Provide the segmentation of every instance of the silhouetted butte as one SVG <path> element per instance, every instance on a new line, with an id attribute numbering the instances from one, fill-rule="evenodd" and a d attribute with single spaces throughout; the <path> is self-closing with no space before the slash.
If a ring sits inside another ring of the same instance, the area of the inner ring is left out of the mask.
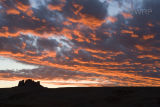
<path id="1" fill-rule="evenodd" d="M 26 79 L 28 80 L 23 80 L 19 81 L 18 86 L 18 87 L 27 88 L 44 88 L 42 87 L 44 86 L 40 85 L 40 81 L 38 81 L 36 82 L 31 79 Z"/>

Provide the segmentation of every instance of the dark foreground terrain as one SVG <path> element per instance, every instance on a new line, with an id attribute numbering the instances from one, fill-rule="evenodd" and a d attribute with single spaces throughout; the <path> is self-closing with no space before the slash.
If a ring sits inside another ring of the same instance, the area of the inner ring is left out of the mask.
<path id="1" fill-rule="evenodd" d="M 0 107 L 121 107 L 119 106 L 126 107 L 160 107 L 160 88 L 145 87 L 135 87 L 137 88 L 129 87 L 107 87 L 105 88 L 61 88 L 57 89 L 37 88 L 16 88 L 4 89 L 0 89 Z"/>

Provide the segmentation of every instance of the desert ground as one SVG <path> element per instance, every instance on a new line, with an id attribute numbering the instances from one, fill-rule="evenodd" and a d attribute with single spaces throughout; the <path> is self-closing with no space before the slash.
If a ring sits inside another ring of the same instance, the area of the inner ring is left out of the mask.
<path id="1" fill-rule="evenodd" d="M 156 87 L 94 87 L 90 88 L 86 87 L 72 88 L 59 88 L 55 89 L 43 88 L 23 88 L 16 87 L 12 88 L 0 89 L 0 107 L 120 107 L 118 106 L 127 107 L 160 107 L 160 88 Z"/>

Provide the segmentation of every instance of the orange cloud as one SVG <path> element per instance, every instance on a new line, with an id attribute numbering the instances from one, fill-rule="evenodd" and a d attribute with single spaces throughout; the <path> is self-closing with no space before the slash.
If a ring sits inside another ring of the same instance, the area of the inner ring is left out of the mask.
<path id="1" fill-rule="evenodd" d="M 135 31 L 133 30 L 137 31 L 141 29 L 138 27 L 132 27 L 130 26 L 128 27 L 129 29 Z"/>
<path id="2" fill-rule="evenodd" d="M 68 21 L 63 22 L 64 25 L 69 25 L 67 26 L 72 25 L 72 23 Z"/>
<path id="3" fill-rule="evenodd" d="M 51 11 L 55 10 L 60 11 L 62 11 L 62 9 L 64 6 L 64 4 L 56 5 L 49 4 L 48 7 L 49 10 Z"/>
<path id="4" fill-rule="evenodd" d="M 8 14 L 19 15 L 20 13 L 18 10 L 14 9 L 10 9 L 6 10 L 6 13 Z"/>
<path id="5" fill-rule="evenodd" d="M 107 20 L 113 23 L 117 22 L 118 19 L 114 17 L 110 16 L 106 18 L 108 19 Z"/>
<path id="6" fill-rule="evenodd" d="M 156 36 L 152 34 L 148 34 L 150 35 L 143 35 L 143 39 L 146 40 L 152 39 Z"/>
<path id="7" fill-rule="evenodd" d="M 122 30 L 121 33 L 129 34 L 133 34 L 135 32 L 128 30 Z"/>
<path id="8" fill-rule="evenodd" d="M 77 10 L 73 10 L 75 15 L 78 15 L 79 13 L 83 8 L 83 6 L 78 4 L 73 4 L 73 7 Z"/>
<path id="9" fill-rule="evenodd" d="M 92 55 L 92 56 L 101 60 L 105 60 L 106 58 L 96 55 Z"/>
<path id="10" fill-rule="evenodd" d="M 101 39 L 97 37 L 94 33 L 90 33 L 90 37 L 92 38 L 89 38 L 95 41 L 99 40 Z"/>
<path id="11" fill-rule="evenodd" d="M 125 19 L 133 18 L 132 14 L 124 12 L 121 13 L 122 15 Z"/>
<path id="12" fill-rule="evenodd" d="M 150 51 L 153 50 L 148 47 L 147 48 L 141 45 L 135 45 L 136 48 L 141 51 Z"/>
<path id="13" fill-rule="evenodd" d="M 131 37 L 136 38 L 140 37 L 139 36 L 135 34 L 132 34 Z"/>
<path id="14" fill-rule="evenodd" d="M 85 25 L 93 29 L 95 29 L 100 26 L 107 21 L 103 20 L 101 20 L 93 16 L 92 16 L 85 14 L 80 13 L 80 18 L 79 19 L 69 18 L 68 16 L 68 20 L 72 22 L 73 23 L 80 23 Z"/>
<path id="15" fill-rule="evenodd" d="M 28 5 L 26 5 L 20 2 L 17 3 L 17 8 L 22 11 L 25 12 L 29 10 L 30 8 L 30 6 Z"/>
<path id="16" fill-rule="evenodd" d="M 130 27 L 128 28 L 132 30 L 121 30 L 121 33 L 126 34 L 130 34 L 130 36 L 134 38 L 138 38 L 140 36 L 136 34 L 135 35 L 134 31 L 131 31 L 134 29 Z"/>
<path id="17" fill-rule="evenodd" d="M 26 12 L 26 13 L 28 16 L 32 16 L 33 15 L 33 11 L 31 9 Z"/>
<path id="18" fill-rule="evenodd" d="M 149 28 L 150 27 L 154 27 L 155 26 L 151 23 L 148 23 Z"/>
<path id="19" fill-rule="evenodd" d="M 160 57 L 159 56 L 149 55 L 139 55 L 138 58 L 147 58 L 154 59 L 155 60 L 160 59 Z"/>
<path id="20" fill-rule="evenodd" d="M 19 36 L 20 32 L 11 33 L 9 32 L 9 28 L 6 26 L 4 26 L 0 28 L 0 37 L 15 37 Z"/>
<path id="21" fill-rule="evenodd" d="M 73 39 L 72 35 L 72 31 L 70 29 L 64 28 L 63 28 L 61 32 L 61 34 L 68 38 L 68 39 L 72 40 Z"/>
<path id="22" fill-rule="evenodd" d="M 106 51 L 101 50 L 97 50 L 86 48 L 84 49 L 87 51 L 93 53 L 99 53 L 106 54 L 108 52 Z"/>

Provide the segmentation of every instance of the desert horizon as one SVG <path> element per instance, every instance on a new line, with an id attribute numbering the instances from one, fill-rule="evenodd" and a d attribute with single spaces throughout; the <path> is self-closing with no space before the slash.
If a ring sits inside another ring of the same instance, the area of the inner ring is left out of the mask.
<path id="1" fill-rule="evenodd" d="M 105 106 L 114 107 L 120 106 L 131 107 L 142 107 L 140 106 L 149 107 L 159 107 L 160 105 L 160 97 L 158 93 L 159 93 L 160 89 L 159 87 L 73 87 L 55 88 L 51 88 L 43 87 L 40 83 L 39 81 L 35 81 L 30 79 L 26 80 L 22 80 L 18 82 L 20 83 L 15 87 L 9 88 L 0 88 L 0 106 L 5 107 L 36 107 L 34 106 L 43 107 L 73 107 L 107 107 Z"/>

